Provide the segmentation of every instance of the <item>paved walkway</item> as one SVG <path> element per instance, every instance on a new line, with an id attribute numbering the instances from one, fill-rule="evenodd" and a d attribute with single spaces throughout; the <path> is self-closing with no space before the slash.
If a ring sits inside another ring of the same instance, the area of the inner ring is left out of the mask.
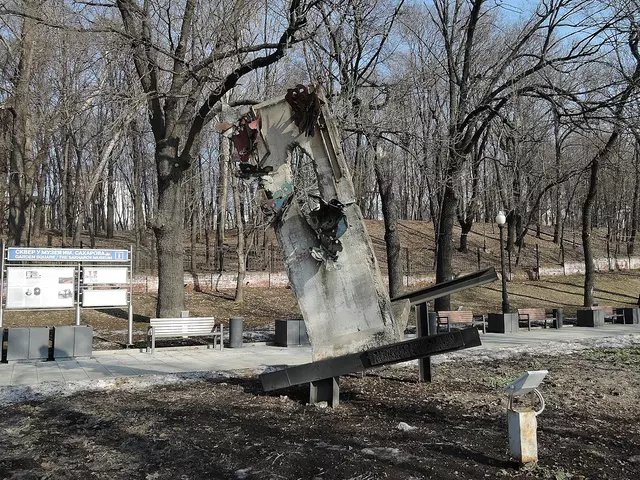
<path id="1" fill-rule="evenodd" d="M 285 348 L 262 344 L 244 344 L 242 348 L 233 349 L 227 348 L 223 350 L 183 348 L 156 348 L 155 354 L 148 354 L 135 350 L 95 351 L 92 357 L 84 359 L 22 363 L 0 364 L 0 386 L 32 385 L 55 381 L 66 382 L 155 374 L 213 371 L 230 371 L 246 369 L 260 369 L 274 366 L 306 363 L 311 361 L 311 347 L 293 347 Z M 640 325 L 611 325 L 601 328 L 582 328 L 568 327 L 557 330 L 551 329 L 545 330 L 539 329 L 511 334 L 480 334 L 484 349 L 495 349 L 535 345 L 558 341 L 577 341 L 633 334 L 640 335 Z"/>

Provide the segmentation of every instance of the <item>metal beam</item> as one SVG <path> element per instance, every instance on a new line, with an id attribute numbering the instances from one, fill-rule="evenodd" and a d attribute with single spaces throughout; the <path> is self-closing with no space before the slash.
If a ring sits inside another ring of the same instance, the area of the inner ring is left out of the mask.
<path id="1" fill-rule="evenodd" d="M 363 371 L 367 369 L 427 357 L 434 355 L 481 345 L 478 329 L 468 328 L 435 335 L 427 336 L 371 349 L 361 353 L 351 354 L 286 368 L 278 371 L 260 374 L 260 379 L 264 390 L 269 391 Z"/>
<path id="2" fill-rule="evenodd" d="M 390 300 L 393 301 L 408 299 L 412 305 L 416 305 L 428 302 L 444 296 L 492 282 L 498 279 L 497 275 L 494 268 L 486 269 L 429 287 L 405 294 L 395 297 Z"/>

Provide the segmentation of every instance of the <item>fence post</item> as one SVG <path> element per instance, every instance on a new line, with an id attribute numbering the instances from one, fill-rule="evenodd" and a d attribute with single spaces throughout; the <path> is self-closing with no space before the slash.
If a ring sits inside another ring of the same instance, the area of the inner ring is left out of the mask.
<path id="1" fill-rule="evenodd" d="M 477 270 L 480 270 L 481 268 L 481 260 L 480 247 L 477 247 Z"/>
<path id="2" fill-rule="evenodd" d="M 538 243 L 536 243 L 536 280 L 540 280 L 540 258 L 539 247 Z"/>

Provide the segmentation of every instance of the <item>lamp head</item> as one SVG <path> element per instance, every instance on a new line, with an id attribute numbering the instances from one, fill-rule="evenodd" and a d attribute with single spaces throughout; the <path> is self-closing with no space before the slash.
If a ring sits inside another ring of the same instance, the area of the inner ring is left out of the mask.
<path id="1" fill-rule="evenodd" d="M 506 223 L 506 217 L 503 211 L 501 209 L 496 216 L 495 219 L 496 223 L 501 227 Z"/>

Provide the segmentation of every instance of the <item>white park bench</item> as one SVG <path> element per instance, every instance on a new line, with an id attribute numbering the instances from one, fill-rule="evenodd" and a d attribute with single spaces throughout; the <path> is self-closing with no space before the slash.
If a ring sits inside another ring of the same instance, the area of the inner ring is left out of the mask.
<path id="1" fill-rule="evenodd" d="M 213 345 L 214 349 L 218 338 L 220 349 L 223 350 L 223 323 L 216 326 L 214 317 L 187 317 L 185 318 L 154 318 L 150 319 L 150 325 L 147 332 L 147 353 L 154 353 L 156 338 L 184 338 L 200 336 L 207 337 L 213 337 L 214 341 Z"/>

